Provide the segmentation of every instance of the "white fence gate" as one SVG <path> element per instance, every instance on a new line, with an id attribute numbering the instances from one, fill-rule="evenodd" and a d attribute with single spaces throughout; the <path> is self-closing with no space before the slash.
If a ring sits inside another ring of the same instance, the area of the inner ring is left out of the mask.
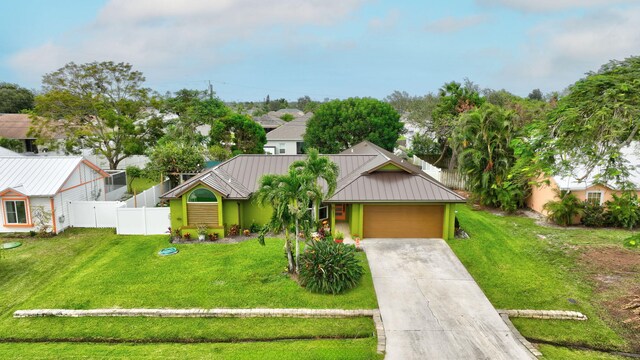
<path id="1" fill-rule="evenodd" d="M 117 223 L 116 214 L 116 209 L 127 206 L 124 202 L 108 201 L 73 201 L 69 203 L 70 217 L 70 225 L 74 227 L 107 228 L 112 227 L 116 227 Z"/>
<path id="2" fill-rule="evenodd" d="M 117 234 L 128 235 L 146 235 L 163 234 L 167 232 L 170 225 L 170 209 L 167 207 L 157 207 L 151 208 L 143 207 L 141 208 L 116 208 L 116 217 L 117 223 L 116 230 Z"/>

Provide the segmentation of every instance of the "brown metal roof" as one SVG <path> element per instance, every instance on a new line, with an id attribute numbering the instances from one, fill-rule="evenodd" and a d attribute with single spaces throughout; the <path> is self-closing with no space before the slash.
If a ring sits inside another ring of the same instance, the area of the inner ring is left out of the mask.
<path id="1" fill-rule="evenodd" d="M 403 172 L 376 172 L 374 173 L 360 176 L 350 183 L 340 189 L 329 199 L 325 201 L 331 203 L 354 202 L 465 202 L 465 199 L 449 189 L 431 179 L 418 175 L 414 175 Z"/>
<path id="2" fill-rule="evenodd" d="M 270 141 L 289 140 L 302 141 L 304 134 L 306 131 L 306 127 L 309 117 L 305 116 L 285 123 L 271 132 L 267 133 L 267 140 Z"/>
<path id="3" fill-rule="evenodd" d="M 33 139 L 33 136 L 26 136 L 29 130 L 31 125 L 31 120 L 28 114 L 0 114 L 0 137 L 11 139 Z"/>
<path id="4" fill-rule="evenodd" d="M 341 154 L 327 156 L 338 165 L 340 170 L 337 181 L 338 185 L 334 196 L 326 202 L 464 202 L 465 199 L 404 160 L 370 143 L 360 143 L 353 152 L 349 149 Z M 260 178 L 266 174 L 285 174 L 293 161 L 305 159 L 305 155 L 239 155 L 211 169 L 207 170 L 167 193 L 162 198 L 176 198 L 198 183 L 203 183 L 222 193 L 227 199 L 247 199 L 257 190 Z M 401 171 L 374 171 L 387 163 L 395 164 Z"/>

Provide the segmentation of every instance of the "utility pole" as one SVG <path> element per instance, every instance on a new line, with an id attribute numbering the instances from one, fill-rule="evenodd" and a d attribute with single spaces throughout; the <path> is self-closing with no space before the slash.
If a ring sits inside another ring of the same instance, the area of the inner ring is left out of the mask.
<path id="1" fill-rule="evenodd" d="M 210 80 L 208 80 L 209 88 L 209 96 L 210 100 L 213 100 L 213 87 Z"/>

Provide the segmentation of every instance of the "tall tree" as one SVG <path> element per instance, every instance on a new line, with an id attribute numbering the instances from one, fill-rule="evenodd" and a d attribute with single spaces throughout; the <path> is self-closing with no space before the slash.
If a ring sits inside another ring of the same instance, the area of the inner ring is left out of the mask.
<path id="1" fill-rule="evenodd" d="M 299 242 L 301 230 L 307 233 L 311 222 L 308 206 L 311 200 L 321 196 L 318 192 L 318 188 L 313 185 L 313 179 L 303 171 L 298 171 L 292 166 L 286 175 L 266 174 L 260 180 L 259 188 L 253 196 L 257 204 L 263 207 L 272 207 L 273 211 L 271 219 L 259 237 L 259 241 L 264 245 L 264 230 L 276 233 L 285 232 L 284 246 L 288 261 L 288 272 L 293 273 L 298 273 L 299 268 Z M 293 225 L 295 232 L 295 260 L 291 248 L 290 229 Z"/>
<path id="2" fill-rule="evenodd" d="M 260 154 L 264 153 L 264 146 L 266 143 L 266 134 L 263 128 L 256 122 L 246 115 L 236 114 L 232 114 L 222 119 L 222 123 L 226 132 L 227 132 L 232 139 L 230 149 L 233 154 Z"/>
<path id="3" fill-rule="evenodd" d="M 182 142 L 168 140 L 170 141 L 162 141 L 157 145 L 146 152 L 149 157 L 149 162 L 146 169 L 149 173 L 166 175 L 169 179 L 173 188 L 179 184 L 179 173 L 196 173 L 202 170 L 205 164 L 205 159 L 203 153 L 204 149 L 199 145 L 186 144 Z"/>
<path id="4" fill-rule="evenodd" d="M 350 98 L 345 100 L 335 100 L 322 104 L 317 110 L 312 118 L 308 120 L 306 133 L 304 139 L 307 146 L 316 148 L 322 153 L 336 153 L 344 150 L 362 141 L 367 140 L 390 151 L 394 149 L 396 143 L 403 130 L 403 126 L 398 113 L 391 105 L 372 98 Z"/>
<path id="5" fill-rule="evenodd" d="M 451 144 L 459 155 L 459 170 L 466 178 L 468 188 L 476 199 L 484 205 L 500 207 L 508 211 L 513 211 L 522 206 L 527 192 L 527 179 L 512 172 L 517 159 L 512 144 L 512 140 L 519 135 L 519 129 L 515 127 L 518 123 L 516 112 L 490 104 L 485 104 L 479 108 L 466 112 L 460 118 L 452 134 Z"/>
<path id="6" fill-rule="evenodd" d="M 436 165 L 449 156 L 449 168 L 453 168 L 457 159 L 457 155 L 453 147 L 450 146 L 449 141 L 453 129 L 460 115 L 466 112 L 474 109 L 480 106 L 484 103 L 484 99 L 480 95 L 478 86 L 466 79 L 464 85 L 455 81 L 444 84 L 440 89 L 438 95 L 440 100 L 435 107 L 432 113 L 432 132 L 435 138 L 441 146 L 441 157 L 436 161 Z"/>
<path id="7" fill-rule="evenodd" d="M 622 149 L 640 139 L 640 64 L 640 57 L 636 56 L 620 61 L 611 61 L 603 66 L 596 72 L 591 72 L 570 87 L 567 94 L 558 101 L 557 106 L 541 124 L 539 134 L 545 137 L 545 141 L 539 146 L 541 160 L 550 164 L 555 172 L 569 174 L 573 169 L 580 168 L 586 170 L 579 175 L 586 177 L 596 168 L 602 169 L 597 176 L 602 181 L 611 180 L 624 184 L 628 178 L 630 167 L 622 153 Z"/>
<path id="8" fill-rule="evenodd" d="M 30 90 L 19 86 L 19 85 L 10 83 L 0 82 L 0 113 L 19 113 L 25 110 L 31 110 L 34 106 L 34 93 Z"/>
<path id="9" fill-rule="evenodd" d="M 325 199 L 331 197 L 336 189 L 339 170 L 338 166 L 326 156 L 320 156 L 318 150 L 314 148 L 309 148 L 307 151 L 307 158 L 304 160 L 299 160 L 292 163 L 291 167 L 299 171 L 313 179 L 313 184 L 317 189 L 318 193 L 323 196 L 313 199 L 312 198 L 313 203 L 312 220 L 317 220 L 316 217 L 320 204 Z M 324 193 L 319 185 L 320 178 L 326 182 L 326 190 Z"/>
<path id="10" fill-rule="evenodd" d="M 149 89 L 142 86 L 145 80 L 141 72 L 133 70 L 132 65 L 125 63 L 115 63 L 110 61 L 81 64 L 69 63 L 55 72 L 47 74 L 43 77 L 43 94 L 36 97 L 32 128 L 32 132 L 43 142 L 54 148 L 58 145 L 51 135 L 56 134 L 65 136 L 64 146 L 67 152 L 76 153 L 83 149 L 90 149 L 106 158 L 111 169 L 115 169 L 122 160 L 134 154 L 142 154 L 146 145 L 154 142 L 157 127 L 161 126 L 161 121 L 151 109 L 152 103 Z"/>

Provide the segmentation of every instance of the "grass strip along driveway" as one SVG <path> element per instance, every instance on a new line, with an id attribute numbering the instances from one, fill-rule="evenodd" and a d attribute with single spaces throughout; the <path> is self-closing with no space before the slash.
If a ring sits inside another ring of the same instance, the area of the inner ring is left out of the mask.
<path id="1" fill-rule="evenodd" d="M 336 339 L 301 345 L 300 341 L 274 345 L 266 344 L 257 347 L 268 353 L 270 346 L 281 348 L 287 345 L 311 349 L 321 355 L 325 346 L 329 355 L 340 342 L 345 354 L 366 359 L 376 351 L 375 329 L 371 318 L 327 319 L 265 318 L 44 318 L 14 319 L 11 314 L 18 309 L 55 308 L 73 309 L 118 308 L 305 308 L 374 309 L 377 305 L 370 274 L 363 254 L 359 254 L 367 272 L 356 289 L 339 296 L 313 294 L 301 288 L 283 272 L 286 261 L 280 240 L 270 239 L 264 248 L 254 241 L 231 244 L 189 244 L 175 245 L 181 251 L 176 255 L 161 258 L 156 252 L 169 245 L 167 236 L 118 236 L 108 229 L 72 229 L 53 239 L 24 239 L 22 247 L 5 252 L 0 264 L 3 281 L 0 285 L 0 339 L 35 341 L 70 339 L 86 341 L 167 342 L 221 342 L 294 339 Z M 56 348 L 85 353 L 91 349 L 77 346 L 55 344 Z M 12 355 L 9 349 L 20 347 L 12 343 L 9 348 L 1 345 L 0 354 L 18 357 L 19 351 Z M 235 347 L 201 344 L 224 352 Z M 113 351 L 120 352 L 135 349 L 121 344 Z M 51 344 L 39 344 L 45 353 Z"/>
<path id="2" fill-rule="evenodd" d="M 585 260 L 586 254 L 615 252 L 620 257 L 628 257 L 640 260 L 640 252 L 622 248 L 622 240 L 632 235 L 630 231 L 610 229 L 569 229 L 539 226 L 534 219 L 516 216 L 500 216 L 484 211 L 475 211 L 461 206 L 458 210 L 458 218 L 463 229 L 470 234 L 470 239 L 448 241 L 451 247 L 496 308 L 507 309 L 570 310 L 581 312 L 589 317 L 588 321 L 546 320 L 514 318 L 513 323 L 525 337 L 556 343 L 575 345 L 599 349 L 640 352 L 640 339 L 638 332 L 623 324 L 622 319 L 609 309 L 610 294 L 602 291 L 598 278 L 599 273 L 594 273 L 593 267 L 597 259 Z M 570 350 L 546 345 L 540 348 L 547 359 L 567 359 L 612 358 L 600 353 Z M 618 296 L 624 298 L 625 294 L 631 294 L 640 283 L 638 272 L 629 272 L 628 276 L 619 281 Z"/>

